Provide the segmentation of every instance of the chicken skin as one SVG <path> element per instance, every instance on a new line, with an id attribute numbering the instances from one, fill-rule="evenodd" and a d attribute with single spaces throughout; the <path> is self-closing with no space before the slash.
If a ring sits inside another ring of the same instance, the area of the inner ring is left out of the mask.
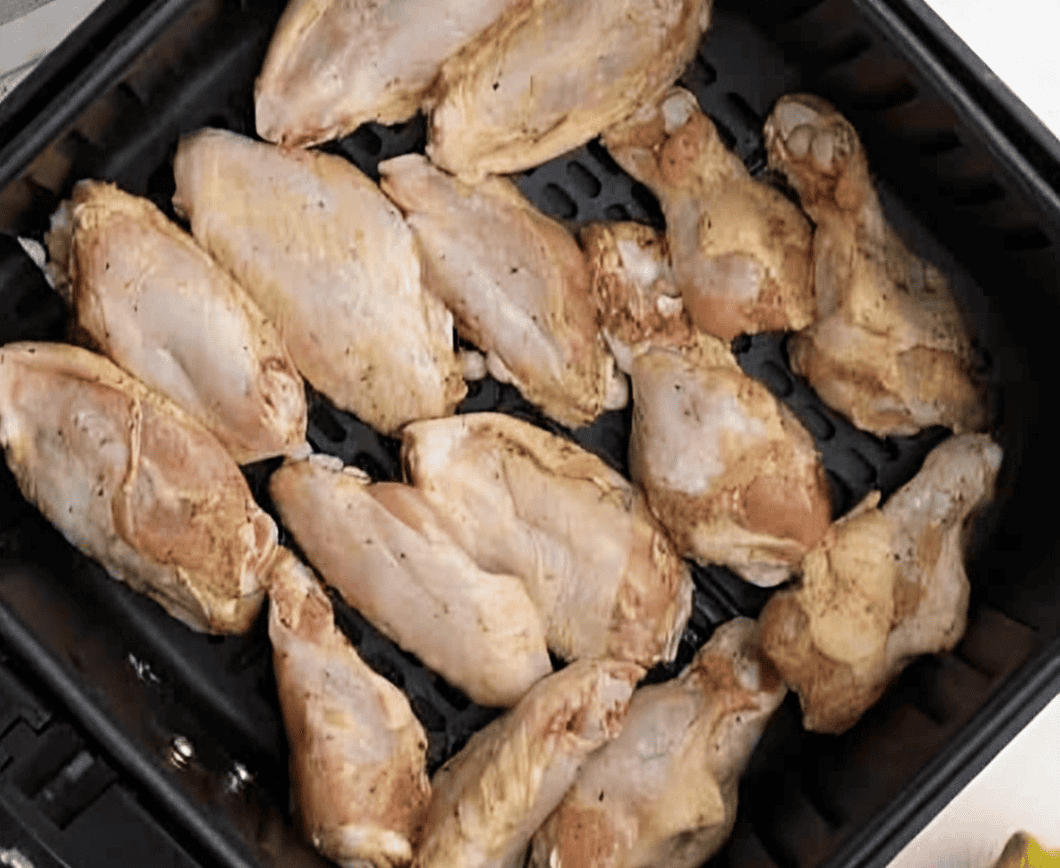
<path id="1" fill-rule="evenodd" d="M 463 749 L 435 774 L 432 784 L 434 794 L 427 816 L 422 844 L 413 863 L 416 868 L 518 868 L 523 865 L 532 835 L 562 799 L 584 762 L 595 750 L 618 735 L 636 682 L 644 675 L 635 664 L 584 659 L 539 682 L 516 707 L 474 735 Z"/>
<path id="2" fill-rule="evenodd" d="M 814 240 L 814 281 L 818 307 L 818 322 L 791 340 L 788 351 L 793 369 L 807 378 L 824 402 L 851 419 L 856 426 L 879 435 L 911 435 L 928 426 L 941 425 L 960 432 L 981 430 L 986 423 L 986 399 L 972 372 L 972 342 L 945 276 L 910 252 L 887 222 L 870 178 L 866 155 L 853 127 L 823 100 L 804 94 L 781 98 L 764 128 L 771 166 L 784 174 L 816 225 Z"/>
<path id="3" fill-rule="evenodd" d="M 376 185 L 349 162 L 337 156 L 309 151 L 287 151 L 224 131 L 205 130 L 180 142 L 174 166 L 176 181 L 175 208 L 189 218 L 195 238 L 238 280 L 278 329 L 300 371 L 314 387 L 382 433 L 391 434 L 408 421 L 450 414 L 467 392 L 454 348 L 452 315 L 423 286 L 420 259 L 410 228 Z"/>
<path id="4" fill-rule="evenodd" d="M 497 19 L 513 0 L 329 0 L 291 0 L 277 27 L 255 89 L 257 132 L 261 137 L 285 146 L 309 146 L 346 135 L 368 120 L 389 124 L 410 119 L 419 109 L 443 62 Z"/>
<path id="5" fill-rule="evenodd" d="M 744 617 L 721 626 L 677 679 L 635 691 L 620 735 L 600 749 L 583 766 L 573 786 L 533 839 L 530 868 L 699 868 L 727 839 L 735 822 L 739 781 L 756 743 L 788 690 L 760 650 L 757 623 Z"/>
<path id="6" fill-rule="evenodd" d="M 405 213 L 423 251 L 426 286 L 454 312 L 460 334 L 487 353 L 487 368 L 496 379 L 514 384 L 526 398 L 556 420 L 573 428 L 589 424 L 604 410 L 623 407 L 628 396 L 625 385 L 598 334 L 594 309 L 589 293 L 589 276 L 582 252 L 568 230 L 535 209 L 508 179 L 490 178 L 472 187 L 435 168 L 422 155 L 407 155 L 380 164 L 382 188 Z"/>
<path id="7" fill-rule="evenodd" d="M 195 420 L 102 357 L 83 349 L 62 344 L 20 343 L 0 347 L 0 443 L 22 493 L 78 549 L 98 562 L 115 578 L 158 601 L 169 613 L 197 631 L 238 634 L 250 628 L 264 598 L 264 580 L 276 552 L 277 531 L 272 519 L 257 506 L 238 467 L 219 442 Z"/>
<path id="8" fill-rule="evenodd" d="M 530 0 L 512 4 L 504 15 L 444 65 L 433 96 L 428 154 L 436 165 L 459 176 L 478 181 L 487 174 L 508 174 L 534 167 L 579 146 L 635 112 L 643 103 L 653 100 L 676 80 L 694 55 L 710 19 L 712 0 Z"/>
<path id="9" fill-rule="evenodd" d="M 552 671 L 540 616 L 519 579 L 482 570 L 447 535 L 419 491 L 399 483 L 372 483 L 355 468 L 343 468 L 339 459 L 315 455 L 308 460 L 286 463 L 270 479 L 270 492 L 281 517 L 309 559 L 348 602 L 379 629 L 482 706 L 512 707 L 535 682 Z"/>
<path id="10" fill-rule="evenodd" d="M 718 340 L 695 329 L 675 291 L 665 258 L 665 242 L 650 229 L 629 224 L 590 226 L 583 232 L 602 329 L 620 365 L 630 372 L 634 401 L 630 456 L 631 476 L 645 492 L 650 508 L 669 533 L 679 552 L 703 564 L 724 564 L 755 585 L 772 586 L 785 581 L 827 529 L 831 519 L 831 504 L 822 462 L 808 431 L 766 388 L 743 371 L 729 349 Z"/>
<path id="11" fill-rule="evenodd" d="M 692 585 L 689 571 L 654 520 L 633 486 L 596 456 L 563 439 L 506 415 L 483 413 L 413 424 L 404 429 L 403 459 L 408 477 L 435 509 L 440 522 L 484 570 L 519 576 L 543 618 L 549 648 L 568 660 L 605 657 L 634 661 L 646 667 L 672 659 L 691 610 Z"/>
<path id="12" fill-rule="evenodd" d="M 1002 460 L 1002 450 L 985 435 L 964 434 L 944 442 L 929 455 L 920 472 L 879 508 L 879 494 L 870 495 L 856 510 L 836 523 L 817 547 L 804 560 L 800 585 L 773 596 L 760 616 L 764 648 L 788 684 L 800 695 L 806 729 L 837 734 L 851 727 L 915 656 L 953 650 L 964 631 L 970 587 L 963 563 L 963 540 L 977 509 L 992 500 L 994 483 Z"/>
<path id="13" fill-rule="evenodd" d="M 313 574 L 291 554 L 284 551 L 270 575 L 269 637 L 272 642 L 277 690 L 291 752 L 291 778 L 297 817 L 307 839 L 323 854 L 345 868 L 396 868 L 409 865 L 428 805 L 431 790 L 426 771 L 427 737 L 402 691 L 367 667 L 344 635 L 335 626 L 331 602 Z"/>
<path id="14" fill-rule="evenodd" d="M 604 143 L 617 162 L 636 179 L 646 184 L 658 197 L 666 219 L 668 244 L 676 282 L 693 323 L 701 330 L 726 341 L 744 333 L 800 330 L 811 324 L 816 313 L 811 270 L 812 233 L 808 219 L 778 191 L 754 180 L 740 159 L 723 145 L 712 122 L 704 115 L 694 95 L 675 86 L 655 102 L 647 104 L 633 118 L 605 132 Z"/>
<path id="15" fill-rule="evenodd" d="M 69 276 L 66 292 L 76 324 L 107 357 L 192 415 L 216 436 L 239 463 L 250 463 L 290 452 L 305 443 L 307 410 L 303 383 L 277 331 L 240 286 L 148 200 L 127 194 L 110 184 L 84 181 L 75 186 L 72 199 L 59 208 L 48 239 L 56 268 Z"/>

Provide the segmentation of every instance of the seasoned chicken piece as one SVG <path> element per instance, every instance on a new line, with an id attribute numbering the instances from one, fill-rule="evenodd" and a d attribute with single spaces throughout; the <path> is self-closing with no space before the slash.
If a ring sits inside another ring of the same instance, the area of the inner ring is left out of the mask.
<path id="1" fill-rule="evenodd" d="M 296 814 L 307 838 L 321 853 L 345 868 L 408 866 L 425 817 L 431 790 L 426 771 L 427 737 L 402 691 L 370 669 L 335 625 L 332 604 L 312 573 L 289 552 L 284 552 L 269 578 L 269 634 L 273 647 L 277 690 L 290 748 L 290 770 Z"/>
<path id="2" fill-rule="evenodd" d="M 698 341 L 697 332 L 690 319 L 671 269 L 665 236 L 642 223 L 592 223 L 581 230 L 581 240 L 589 266 L 591 292 L 604 338 L 622 371 L 632 373 L 635 357 L 651 348 L 694 349 Z"/>
<path id="3" fill-rule="evenodd" d="M 519 579 L 513 576 L 483 571 L 445 532 L 422 495 L 410 486 L 394 483 L 371 483 L 361 472 L 327 456 L 314 456 L 308 460 L 286 464 L 273 475 L 269 489 L 285 526 L 291 529 L 309 560 L 346 600 L 385 634 L 482 705 L 505 707 L 513 706 L 536 681 L 552 671 L 540 616 Z"/>
<path id="4" fill-rule="evenodd" d="M 305 443 L 307 411 L 303 383 L 277 331 L 238 284 L 148 200 L 130 195 L 109 184 L 81 181 L 56 214 L 48 240 L 55 266 L 70 276 L 65 292 L 77 324 L 103 354 L 203 423 L 240 463 L 250 463 L 290 452 Z"/>
<path id="5" fill-rule="evenodd" d="M 759 383 L 742 371 L 732 353 L 719 340 L 697 331 L 690 321 L 667 267 L 664 240 L 649 228 L 630 223 L 587 226 L 582 235 L 590 265 L 593 292 L 603 332 L 622 369 L 630 372 L 634 396 L 633 425 L 629 457 L 632 476 L 645 492 L 651 510 L 669 532 L 678 551 L 703 563 L 724 563 L 750 582 L 768 587 L 785 581 L 809 548 L 819 540 L 830 523 L 831 507 L 822 463 L 811 438 L 795 417 Z"/>
<path id="6" fill-rule="evenodd" d="M 762 385 L 742 371 L 729 349 L 715 339 L 702 334 L 694 350 L 650 349 L 634 358 L 632 372 L 634 407 L 630 454 L 631 475 L 645 493 L 651 509 L 670 534 L 678 551 L 700 562 L 726 565 L 750 582 L 768 588 L 786 580 L 808 550 L 823 536 L 831 520 L 831 504 L 823 465 L 812 438 L 795 416 Z"/>
<path id="7" fill-rule="evenodd" d="M 432 782 L 434 793 L 425 825 L 423 839 L 414 863 L 417 868 L 518 868 L 524 864 L 527 847 L 535 831 L 559 803 L 588 756 L 619 733 L 635 683 L 644 675 L 643 670 L 630 663 L 584 660 L 540 681 L 513 709 L 473 736 L 463 750 L 437 772 Z"/>
<path id="8" fill-rule="evenodd" d="M 279 22 L 255 88 L 257 133 L 263 138 L 287 146 L 308 146 L 346 135 L 368 120 L 391 124 L 411 118 L 418 110 L 442 63 L 497 19 L 513 0 L 291 0 Z"/>
<path id="9" fill-rule="evenodd" d="M 100 563 L 112 576 L 160 603 L 168 612 L 194 629 L 218 633 L 242 633 L 252 624 L 264 597 L 263 581 L 275 555 L 277 531 L 271 519 L 256 504 L 239 469 L 220 443 L 192 418 L 99 355 L 64 344 L 18 343 L 0 347 L 0 442 L 23 495 L 78 549 Z"/>
<path id="10" fill-rule="evenodd" d="M 487 367 L 496 379 L 514 384 L 527 399 L 564 424 L 575 428 L 592 422 L 604 409 L 619 409 L 629 399 L 624 377 L 614 372 L 614 363 L 599 337 L 584 256 L 569 231 L 534 208 L 508 179 L 490 178 L 472 187 L 435 168 L 422 155 L 407 155 L 380 164 L 383 189 L 405 213 L 424 254 L 426 286 L 454 312 L 460 333 L 487 353 Z"/>
<path id="11" fill-rule="evenodd" d="M 945 276 L 910 252 L 887 222 L 870 178 L 866 156 L 854 128 L 824 101 L 804 94 L 781 98 L 765 127 L 770 164 L 785 175 L 816 225 L 814 241 L 814 278 L 819 314 L 817 323 L 791 340 L 788 350 L 793 368 L 808 379 L 825 403 L 848 416 L 859 427 L 880 435 L 909 435 L 932 425 L 944 425 L 958 432 L 980 430 L 986 422 L 986 400 L 972 373 L 972 348 L 968 332 Z"/>
<path id="12" fill-rule="evenodd" d="M 985 435 L 957 435 L 934 449 L 917 475 L 878 509 L 879 494 L 870 495 L 856 510 L 835 524 L 822 541 L 804 560 L 800 585 L 773 596 L 760 616 L 764 648 L 790 686 L 799 694 L 807 730 L 836 733 L 847 730 L 877 700 L 891 680 L 917 655 L 951 650 L 963 635 L 970 586 L 963 565 L 963 540 L 974 512 L 992 498 L 994 482 L 1002 460 L 1002 450 Z"/>
<path id="13" fill-rule="evenodd" d="M 634 661 L 646 667 L 672 659 L 691 610 L 691 579 L 688 571 L 630 483 L 595 456 L 572 443 L 506 415 L 483 413 L 413 424 L 404 429 L 403 459 L 408 477 L 434 507 L 442 524 L 484 570 L 518 575 L 543 617 L 549 648 L 566 659 L 609 657 Z"/>
<path id="14" fill-rule="evenodd" d="M 740 158 L 728 151 L 692 93 L 676 87 L 638 111 L 635 117 L 605 132 L 604 143 L 624 170 L 652 188 L 666 216 L 668 240 L 675 281 L 694 324 L 705 332 L 728 341 L 742 334 L 802 330 L 814 320 L 815 308 L 810 266 L 812 236 L 808 219 L 777 191 L 751 178 Z"/>
<path id="15" fill-rule="evenodd" d="M 392 433 L 410 420 L 449 415 L 467 392 L 453 347 L 452 316 L 422 285 L 420 258 L 411 232 L 398 211 L 358 169 L 340 157 L 317 152 L 287 151 L 224 131 L 205 130 L 180 142 L 175 162 L 175 207 L 189 218 L 195 238 L 230 271 L 277 326 L 301 373 L 333 402 L 384 433 Z"/>
<path id="16" fill-rule="evenodd" d="M 505 14 L 444 65 L 433 98 L 428 153 L 435 164 L 459 176 L 476 180 L 490 173 L 513 173 L 539 165 L 582 144 L 628 116 L 669 87 L 693 57 L 710 19 L 712 0 L 531 0 L 512 4 Z"/>
<path id="17" fill-rule="evenodd" d="M 530 868 L 698 868 L 724 844 L 735 822 L 739 781 L 757 741 L 788 690 L 768 661 L 762 656 L 756 622 L 740 617 L 720 627 L 678 679 L 635 691 L 621 733 L 589 758 L 561 803 L 533 838 Z"/>
<path id="18" fill-rule="evenodd" d="M 656 101 L 645 105 L 634 117 L 604 133 L 604 143 L 619 164 L 635 178 L 646 184 L 658 197 L 666 219 L 668 243 L 676 282 L 694 325 L 706 332 L 727 341 L 741 334 L 805 329 L 814 320 L 816 311 L 811 272 L 812 232 L 806 217 L 777 190 L 753 180 L 740 158 L 725 147 L 711 121 L 703 114 L 694 95 L 675 86 Z"/>
<path id="19" fill-rule="evenodd" d="M 1060 864 L 1060 850 L 1047 852 L 1035 838 L 1022 831 L 1014 834 L 1007 843 L 994 868 L 1058 868 Z"/>

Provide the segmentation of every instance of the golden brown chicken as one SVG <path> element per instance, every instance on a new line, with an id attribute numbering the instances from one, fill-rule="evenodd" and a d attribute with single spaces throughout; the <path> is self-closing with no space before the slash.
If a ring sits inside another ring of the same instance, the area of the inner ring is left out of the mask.
<path id="1" fill-rule="evenodd" d="M 537 683 L 516 707 L 474 735 L 465 747 L 434 775 L 433 792 L 422 841 L 414 863 L 417 868 L 521 868 L 532 835 L 562 799 L 584 762 L 595 750 L 619 734 L 635 684 L 644 674 L 635 664 L 584 659 Z"/>
<path id="2" fill-rule="evenodd" d="M 308 840 L 326 856 L 345 868 L 396 868 L 410 864 L 431 794 L 426 771 L 427 737 L 402 691 L 371 670 L 334 623 L 331 602 L 313 574 L 289 552 L 283 552 L 270 577 L 269 637 L 272 643 L 278 695 L 290 746 L 291 779 L 297 818 Z"/>
<path id="3" fill-rule="evenodd" d="M 102 353 L 199 420 L 217 437 L 239 463 L 250 463 L 302 448 L 306 434 L 306 403 L 303 383 L 277 331 L 238 284 L 149 201 L 126 193 L 111 184 L 82 181 L 56 214 L 48 240 L 56 269 L 69 273 L 66 294 L 76 323 Z"/>
<path id="4" fill-rule="evenodd" d="M 800 584 L 771 598 L 760 617 L 764 649 L 802 702 L 804 726 L 813 731 L 837 733 L 847 730 L 877 700 L 891 680 L 918 655 L 952 650 L 963 635 L 970 589 L 963 561 L 964 539 L 976 510 L 990 501 L 1002 457 L 1001 449 L 986 436 L 967 434 L 951 438 L 931 452 L 919 473 L 878 509 L 878 492 L 833 526 L 821 543 L 804 558 Z"/>
<path id="5" fill-rule="evenodd" d="M 160 603 L 168 612 L 195 630 L 237 634 L 250 628 L 264 598 L 264 580 L 276 552 L 277 530 L 272 520 L 256 505 L 242 473 L 220 443 L 195 420 L 99 355 L 64 344 L 18 343 L 0 348 L 0 442 L 23 495 L 77 548 L 100 563 L 112 576 Z"/>
<path id="6" fill-rule="evenodd" d="M 343 158 L 318 152 L 284 150 L 225 131 L 205 130 L 181 140 L 174 166 L 176 181 L 175 208 L 189 218 L 194 236 L 240 283 L 278 328 L 298 368 L 311 384 L 338 405 L 384 433 L 392 433 L 410 420 L 449 415 L 467 392 L 453 345 L 453 316 L 423 287 L 420 259 L 413 236 L 400 213 L 365 175 Z"/>
<path id="7" fill-rule="evenodd" d="M 609 657 L 634 661 L 646 667 L 672 659 L 691 610 L 691 575 L 631 484 L 597 457 L 566 440 L 503 414 L 482 413 L 412 424 L 404 429 L 403 457 L 408 477 L 435 509 L 440 522 L 484 570 L 519 576 L 543 618 L 549 648 L 566 659 Z"/>
<path id="8" fill-rule="evenodd" d="M 398 483 L 374 483 L 353 467 L 343 468 L 339 460 L 320 455 L 282 466 L 270 480 L 270 493 L 285 526 L 291 530 L 308 559 L 348 602 L 380 630 L 483 706 L 513 706 L 536 681 L 552 671 L 541 618 L 518 577 L 483 571 L 444 531 L 430 506 L 417 489 Z"/>
<path id="9" fill-rule="evenodd" d="M 583 232 L 602 329 L 620 365 L 630 372 L 634 399 L 633 426 L 629 453 L 632 476 L 645 493 L 652 511 L 670 534 L 679 552 L 704 564 L 724 564 L 755 585 L 770 586 L 784 582 L 830 525 L 831 505 L 823 465 L 808 431 L 765 387 L 743 372 L 730 350 L 717 339 L 696 331 L 675 291 L 665 260 L 665 243 L 650 230 L 628 224 L 592 226 Z"/>
<path id="10" fill-rule="evenodd" d="M 380 164 L 382 190 L 404 211 L 423 251 L 426 286 L 454 312 L 460 333 L 487 354 L 487 368 L 496 379 L 514 384 L 528 400 L 559 422 L 575 428 L 590 423 L 604 410 L 625 406 L 629 393 L 598 333 L 585 261 L 576 241 L 566 229 L 534 208 L 508 179 L 490 178 L 475 185 L 466 184 L 432 166 L 423 156 L 412 153 Z"/>
<path id="11" fill-rule="evenodd" d="M 812 236 L 810 224 L 794 205 L 775 189 L 753 180 L 740 158 L 725 147 L 711 121 L 705 116 L 693 94 L 676 87 L 644 106 L 634 117 L 604 133 L 604 143 L 619 164 L 656 193 L 666 218 L 667 239 L 675 281 L 692 321 L 700 330 L 727 341 L 743 333 L 800 330 L 811 324 L 816 314 L 811 267 Z"/>
<path id="12" fill-rule="evenodd" d="M 986 399 L 973 374 L 972 347 L 968 331 L 945 276 L 910 251 L 887 222 L 870 178 L 866 155 L 853 127 L 823 100 L 806 94 L 782 97 L 767 122 L 765 130 L 770 165 L 784 174 L 816 225 L 814 240 L 814 279 L 818 310 L 818 322 L 792 339 L 788 348 L 793 369 L 807 378 L 824 402 L 850 418 L 859 427 L 880 435 L 909 435 L 931 425 L 943 425 L 958 432 L 981 430 L 986 420 Z"/>
<path id="13" fill-rule="evenodd" d="M 760 735 L 788 690 L 762 654 L 756 622 L 741 617 L 720 627 L 678 679 L 636 690 L 619 736 L 589 757 L 563 801 L 533 838 L 531 868 L 699 868 L 727 839 L 735 822 L 738 782 Z"/>
<path id="14" fill-rule="evenodd" d="M 389 124 L 410 119 L 419 109 L 443 62 L 500 16 L 513 0 L 291 0 L 278 24 L 255 89 L 257 131 L 263 138 L 287 146 L 308 146 L 346 135 L 368 120 Z"/>
<path id="15" fill-rule="evenodd" d="M 712 0 L 528 0 L 512 4 L 504 15 L 445 64 L 433 95 L 428 153 L 434 163 L 454 174 L 476 181 L 489 173 L 508 174 L 536 166 L 585 143 L 670 87 L 693 57 L 710 19 Z"/>

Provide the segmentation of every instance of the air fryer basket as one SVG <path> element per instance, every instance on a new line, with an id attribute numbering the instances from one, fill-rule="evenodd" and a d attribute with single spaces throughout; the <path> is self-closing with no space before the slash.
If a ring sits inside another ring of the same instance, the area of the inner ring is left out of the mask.
<path id="1" fill-rule="evenodd" d="M 912 246 L 951 274 L 977 332 L 981 366 L 998 393 L 994 433 L 1007 451 L 996 506 L 981 522 L 969 568 L 973 592 L 967 635 L 953 654 L 917 661 L 853 730 L 841 737 L 811 736 L 800 729 L 797 700 L 789 697 L 760 743 L 744 780 L 736 834 L 711 866 L 879 865 L 967 773 L 970 753 L 987 756 L 1060 680 L 1058 553 L 1046 505 L 1060 469 L 1038 406 L 1039 385 L 1051 381 L 1051 333 L 1057 314 L 1060 196 L 884 0 L 719 0 L 713 27 L 683 80 L 753 172 L 766 171 L 760 126 L 781 93 L 809 89 L 835 102 L 861 132 L 889 215 Z M 194 635 L 75 551 L 22 499 L 5 468 L 0 481 L 0 754 L 0 850 L 29 839 L 45 865 L 122 864 L 122 849 L 92 850 L 76 835 L 121 836 L 135 813 L 172 864 L 239 866 L 321 864 L 290 829 L 284 740 L 263 619 L 245 638 Z M 128 0 L 110 0 L 0 110 L 0 307 L 0 341 L 63 338 L 66 314 L 14 237 L 41 238 L 51 211 L 80 177 L 106 178 L 150 198 L 172 216 L 172 158 L 179 135 L 208 124 L 253 133 L 252 83 L 282 4 L 279 0 L 157 0 L 145 8 Z M 742 365 L 796 411 L 822 449 L 837 510 L 844 511 L 874 487 L 889 493 L 910 478 L 945 431 L 881 440 L 863 433 L 823 406 L 787 366 L 782 336 L 761 336 L 734 343 Z M 662 225 L 657 202 L 618 168 L 599 145 L 592 144 L 515 179 L 540 208 L 571 225 L 597 219 L 632 219 Z M 495 713 L 473 705 L 336 600 L 339 621 L 369 664 L 405 690 L 429 734 L 432 770 Z M 396 444 L 312 395 L 310 442 L 379 478 L 400 476 Z M 756 615 L 769 594 L 714 569 L 696 571 L 695 609 L 676 665 L 654 677 L 671 675 L 719 624 L 738 614 Z M 542 418 L 510 388 L 489 381 L 475 386 L 461 410 L 502 409 L 574 438 L 624 471 L 629 413 L 613 413 L 573 435 Z M 423 146 L 422 119 L 388 129 L 371 124 L 329 147 L 375 177 L 378 161 Z M 262 505 L 271 462 L 247 470 Z M 135 812 L 114 819 L 111 801 Z"/>

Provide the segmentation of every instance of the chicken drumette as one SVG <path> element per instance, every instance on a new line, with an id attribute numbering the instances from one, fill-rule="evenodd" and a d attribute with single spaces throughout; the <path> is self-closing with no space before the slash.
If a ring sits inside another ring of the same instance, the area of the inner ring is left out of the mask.
<path id="1" fill-rule="evenodd" d="M 701 330 L 727 341 L 741 334 L 804 329 L 814 320 L 816 312 L 811 274 L 811 228 L 805 216 L 779 192 L 753 179 L 740 159 L 723 145 L 712 122 L 704 115 L 693 93 L 674 87 L 655 102 L 647 104 L 629 120 L 605 132 L 603 141 L 618 163 L 657 195 L 666 218 L 667 238 L 674 279 L 693 323 Z"/>
<path id="2" fill-rule="evenodd" d="M 945 276 L 910 252 L 888 223 L 870 179 L 866 156 L 855 129 L 827 103 L 808 94 L 782 97 L 767 122 L 765 132 L 771 166 L 784 174 L 816 225 L 813 249 L 814 283 L 818 309 L 817 323 L 791 340 L 788 351 L 793 368 L 808 379 L 825 403 L 848 416 L 859 427 L 880 435 L 908 435 L 935 424 L 960 432 L 981 430 L 986 420 L 986 399 L 972 372 L 973 356 L 969 334 Z"/>
<path id="3" fill-rule="evenodd" d="M 920 472 L 878 509 L 879 494 L 874 494 L 832 527 L 819 545 L 805 557 L 799 584 L 772 597 L 760 616 L 764 649 L 801 701 L 806 729 L 837 733 L 848 729 L 877 700 L 891 680 L 917 655 L 951 650 L 963 635 L 970 588 L 963 561 L 964 539 L 975 511 L 990 500 L 1002 457 L 1001 449 L 985 435 L 965 434 L 950 439 L 930 453 Z"/>
<path id="4" fill-rule="evenodd" d="M 739 618 L 721 626 L 677 680 L 641 688 L 634 695 L 620 735 L 588 759 L 563 801 L 533 838 L 531 867 L 539 868 L 699 868 L 726 840 L 735 821 L 738 783 L 755 744 L 788 690 L 760 649 L 757 625 L 751 619 Z"/>
<path id="5" fill-rule="evenodd" d="M 634 405 L 630 458 L 632 476 L 643 489 L 653 512 L 670 533 L 679 551 L 702 563 L 724 564 L 755 584 L 770 586 L 783 582 L 827 529 L 832 513 L 823 465 L 808 431 L 765 387 L 743 372 L 729 349 L 718 340 L 694 329 L 676 293 L 666 263 L 664 242 L 647 229 L 626 224 L 593 226 L 583 233 L 604 333 L 618 360 L 631 374 Z"/>

